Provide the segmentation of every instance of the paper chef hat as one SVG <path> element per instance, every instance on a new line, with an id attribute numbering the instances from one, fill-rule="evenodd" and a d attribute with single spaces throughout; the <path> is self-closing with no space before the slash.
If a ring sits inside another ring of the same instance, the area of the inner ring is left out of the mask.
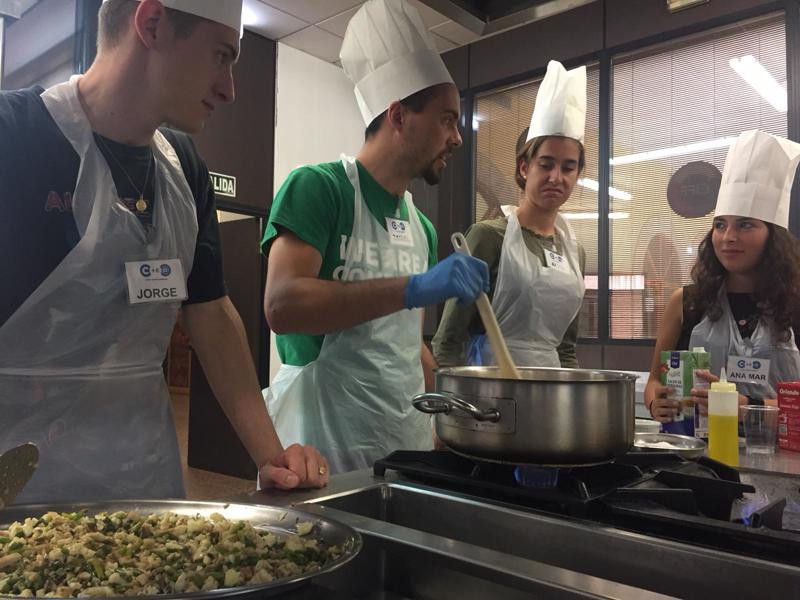
<path id="1" fill-rule="evenodd" d="M 551 60 L 548 64 L 547 71 L 538 91 L 526 141 L 543 136 L 562 136 L 571 138 L 583 143 L 585 131 L 586 99 L 586 70 L 584 66 L 568 71 L 559 62 Z"/>
<path id="2" fill-rule="evenodd" d="M 355 95 L 364 121 L 367 126 L 378 116 L 388 109 L 390 104 L 436 84 L 449 83 L 453 81 L 436 48 L 433 40 L 416 9 L 404 0 L 368 0 L 350 20 L 344 38 L 340 53 L 341 62 L 346 75 L 355 85 Z"/>
<path id="3" fill-rule="evenodd" d="M 191 14 L 228 26 L 238 32 L 242 31 L 242 8 L 243 0 L 160 0 L 165 7 Z M 105 2 L 109 0 L 102 0 Z"/>
<path id="4" fill-rule="evenodd" d="M 725 162 L 714 216 L 731 216 L 750 217 L 788 228 L 791 190 L 795 171 L 800 160 L 800 144 L 757 130 L 750 130 L 740 134 L 730 148 Z"/>

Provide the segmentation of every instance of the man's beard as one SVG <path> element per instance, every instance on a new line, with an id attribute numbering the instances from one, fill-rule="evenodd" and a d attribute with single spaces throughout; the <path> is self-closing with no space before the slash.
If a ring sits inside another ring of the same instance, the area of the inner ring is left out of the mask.
<path id="1" fill-rule="evenodd" d="M 425 167 L 421 173 L 420 172 L 420 177 L 429 185 L 436 185 L 440 182 L 441 178 L 441 173 L 437 173 L 434 168 L 436 161 L 433 161 Z"/>

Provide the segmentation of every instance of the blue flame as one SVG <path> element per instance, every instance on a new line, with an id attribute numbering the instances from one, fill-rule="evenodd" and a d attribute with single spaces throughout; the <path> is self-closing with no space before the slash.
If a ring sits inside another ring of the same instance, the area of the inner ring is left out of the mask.
<path id="1" fill-rule="evenodd" d="M 523 465 L 515 468 L 514 473 L 517 483 L 525 487 L 540 488 L 549 488 L 554 487 L 558 484 L 559 468 L 537 467 Z"/>

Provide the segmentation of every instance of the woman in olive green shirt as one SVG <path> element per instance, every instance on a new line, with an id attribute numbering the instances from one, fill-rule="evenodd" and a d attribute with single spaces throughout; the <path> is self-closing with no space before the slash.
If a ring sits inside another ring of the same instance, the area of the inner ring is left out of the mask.
<path id="1" fill-rule="evenodd" d="M 512 355 L 518 366 L 556 366 L 573 368 L 578 366 L 575 351 L 579 325 L 579 313 L 583 295 L 584 250 L 574 239 L 569 225 L 558 213 L 560 207 L 567 201 L 585 162 L 583 145 L 577 140 L 562 136 L 542 136 L 527 140 L 527 128 L 517 143 L 517 183 L 524 193 L 519 207 L 504 207 L 504 216 L 477 223 L 468 230 L 466 238 L 473 255 L 487 262 L 490 268 L 491 286 L 489 296 Z M 442 320 L 433 341 L 433 353 L 440 366 L 455 366 L 469 364 L 494 364 L 489 346 L 485 342 L 485 332 L 475 305 L 464 306 L 451 299 L 446 303 Z M 513 228 L 518 241 L 510 247 L 506 236 L 510 223 Z"/>

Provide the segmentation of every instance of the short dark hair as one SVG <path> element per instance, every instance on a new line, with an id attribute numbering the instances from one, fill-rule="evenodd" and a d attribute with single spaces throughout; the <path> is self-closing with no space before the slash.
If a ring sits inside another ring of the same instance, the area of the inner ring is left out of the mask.
<path id="1" fill-rule="evenodd" d="M 402 105 L 415 113 L 419 113 L 423 111 L 431 100 L 436 96 L 440 83 L 423 89 L 399 101 Z M 365 131 L 365 140 L 367 140 L 378 132 L 386 117 L 388 109 L 373 119 L 373 120 L 367 127 Z"/>
<path id="2" fill-rule="evenodd" d="M 527 126 L 521 133 L 517 140 L 516 149 L 515 179 L 519 188 L 525 190 L 525 180 L 521 175 L 519 171 L 522 160 L 527 166 L 546 140 L 552 137 L 564 137 L 562 136 L 540 136 L 527 140 L 529 128 Z M 585 166 L 585 150 L 583 144 L 575 139 L 579 146 L 578 172 L 581 173 Z"/>
<path id="3" fill-rule="evenodd" d="M 130 24 L 131 19 L 139 4 L 139 0 L 109 0 L 102 4 L 98 16 L 98 48 L 111 48 L 118 44 Z M 196 26 L 205 19 L 201 17 L 184 12 L 167 8 L 166 13 L 178 39 L 186 39 L 190 37 Z"/>

